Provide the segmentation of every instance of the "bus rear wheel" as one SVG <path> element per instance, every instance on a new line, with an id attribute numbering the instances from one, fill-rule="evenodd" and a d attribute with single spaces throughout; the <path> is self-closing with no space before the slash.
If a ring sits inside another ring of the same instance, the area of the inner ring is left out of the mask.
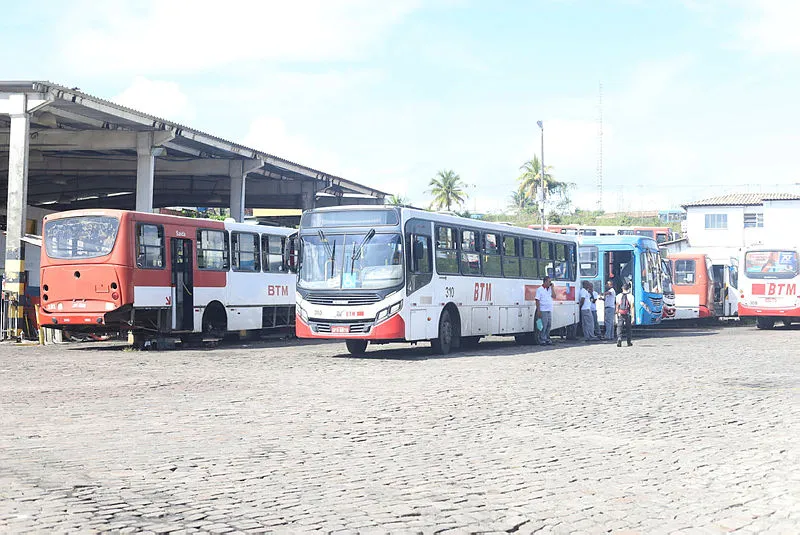
<path id="1" fill-rule="evenodd" d="M 452 319 L 450 311 L 446 309 L 442 312 L 439 324 L 439 336 L 431 341 L 432 349 L 434 353 L 443 355 L 448 354 L 455 348 L 460 346 L 460 336 L 457 328 Z"/>
<path id="2" fill-rule="evenodd" d="M 346 341 L 346 345 L 349 353 L 353 355 L 363 355 L 366 351 L 368 344 L 368 340 L 350 339 Z"/>
<path id="3" fill-rule="evenodd" d="M 775 322 L 774 318 L 768 317 L 757 317 L 756 322 L 757 328 L 760 329 L 768 330 L 773 328 Z"/>

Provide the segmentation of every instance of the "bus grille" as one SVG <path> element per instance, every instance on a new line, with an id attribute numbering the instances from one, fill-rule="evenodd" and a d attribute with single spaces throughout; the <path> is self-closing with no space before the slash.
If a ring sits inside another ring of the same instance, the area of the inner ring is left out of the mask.
<path id="1" fill-rule="evenodd" d="M 329 305 L 350 306 L 367 305 L 375 303 L 380 300 L 380 296 L 376 294 L 321 294 L 309 293 L 306 297 L 306 301 L 312 304 L 319 305 Z"/>
<path id="2" fill-rule="evenodd" d="M 349 334 L 368 334 L 371 328 L 371 323 L 359 323 L 341 324 L 334 324 L 337 325 L 349 325 Z M 311 326 L 314 332 L 323 333 L 331 333 L 331 323 L 318 323 L 314 322 Z"/>
<path id="3" fill-rule="evenodd" d="M 662 308 L 663 300 L 660 298 L 650 298 L 651 305 L 651 309 L 658 310 Z"/>

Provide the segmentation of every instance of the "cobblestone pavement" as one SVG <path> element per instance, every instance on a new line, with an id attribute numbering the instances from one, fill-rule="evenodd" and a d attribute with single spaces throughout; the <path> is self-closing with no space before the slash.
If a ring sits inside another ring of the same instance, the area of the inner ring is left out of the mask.
<path id="1" fill-rule="evenodd" d="M 758 331 L 750 326 L 716 330 L 656 331 L 631 347 L 558 343 L 553 348 L 519 347 L 506 340 L 483 342 L 478 349 L 446 358 L 430 357 L 428 347 L 391 346 L 371 349 L 365 359 L 346 356 L 343 344 L 262 343 L 166 352 L 126 352 L 118 345 L 35 347 L 0 346 L 0 531 L 233 532 L 492 532 L 545 533 L 800 532 L 800 397 L 799 330 Z"/>

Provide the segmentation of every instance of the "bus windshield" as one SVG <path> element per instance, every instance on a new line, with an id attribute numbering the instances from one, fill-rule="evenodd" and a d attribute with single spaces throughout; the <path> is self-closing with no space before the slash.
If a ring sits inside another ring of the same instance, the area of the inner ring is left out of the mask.
<path id="1" fill-rule="evenodd" d="M 798 254 L 794 251 L 788 251 L 777 250 L 773 251 L 750 251 L 745 254 L 745 273 L 748 278 L 794 278 L 798 273 Z"/>
<path id="2" fill-rule="evenodd" d="M 44 238 L 47 257 L 58 259 L 84 259 L 101 257 L 111 253 L 119 227 L 119 219 L 108 216 L 87 216 L 69 217 L 47 221 L 44 228 Z"/>
<path id="3" fill-rule="evenodd" d="M 662 293 L 662 283 L 660 257 L 659 253 L 654 251 L 646 251 L 641 253 L 640 257 L 641 263 L 641 276 L 643 291 L 651 293 Z"/>
<path id="4" fill-rule="evenodd" d="M 299 273 L 299 286 L 309 289 L 379 289 L 393 287 L 403 282 L 403 267 L 402 242 L 400 234 L 395 233 L 389 234 L 360 233 L 346 234 L 326 234 L 321 231 L 316 235 L 307 235 L 302 237 L 302 256 Z"/>

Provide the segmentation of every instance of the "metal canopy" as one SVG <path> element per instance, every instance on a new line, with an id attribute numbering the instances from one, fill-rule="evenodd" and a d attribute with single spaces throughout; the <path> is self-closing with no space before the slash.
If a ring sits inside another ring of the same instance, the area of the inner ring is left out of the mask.
<path id="1" fill-rule="evenodd" d="M 230 207 L 231 177 L 236 168 L 249 170 L 245 187 L 246 206 L 252 208 L 308 208 L 315 205 L 317 196 L 323 194 L 322 204 L 331 205 L 330 193 L 341 204 L 382 203 L 386 194 L 381 191 L 247 147 L 59 85 L 42 81 L 0 82 L 0 105 L 9 94 L 24 93 L 46 99 L 50 102 L 31 115 L 29 175 L 27 204 L 53 210 L 99 207 L 130 209 L 135 207 L 137 167 L 137 133 L 151 132 L 156 149 L 153 207 L 183 206 Z M 0 113 L 0 194 L 7 195 L 9 136 L 9 117 Z"/>

